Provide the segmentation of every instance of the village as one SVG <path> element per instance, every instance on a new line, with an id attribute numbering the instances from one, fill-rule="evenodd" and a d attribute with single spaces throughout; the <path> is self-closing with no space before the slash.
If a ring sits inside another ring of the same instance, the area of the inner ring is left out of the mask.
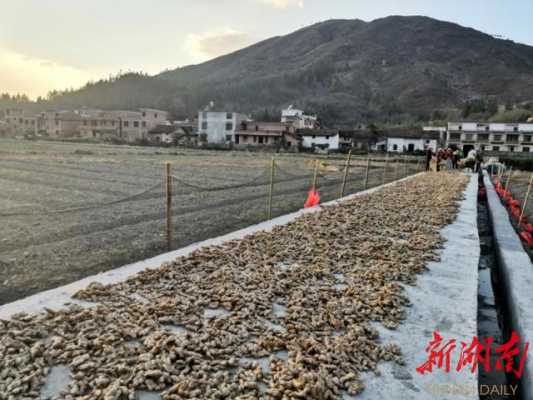
<path id="1" fill-rule="evenodd" d="M 441 148 L 461 149 L 466 155 L 471 149 L 492 155 L 511 153 L 533 154 L 533 120 L 526 123 L 450 122 L 445 126 L 401 127 L 378 128 L 372 124 L 354 127 L 332 128 L 322 126 L 319 116 L 307 114 L 291 105 L 281 111 L 280 121 L 257 121 L 242 113 L 217 110 L 212 102 L 205 110 L 199 111 L 196 120 L 170 121 L 168 111 L 146 108 L 135 111 L 110 111 L 87 109 L 68 111 L 63 110 L 44 112 L 34 115 L 23 109 L 6 109 L 0 117 L 0 136 L 61 140 L 78 140 L 163 146 L 180 146 L 231 149 L 250 149 L 257 148 L 291 152 L 308 151 L 325 153 L 355 151 L 361 152 L 422 153 L 429 149 L 434 153 Z"/>
<path id="2" fill-rule="evenodd" d="M 260 0 L 118 2 L 50 0 L 3 1 L 0 14 L 0 400 L 533 400 L 533 297 L 533 58 L 532 1 L 438 1 Z"/>

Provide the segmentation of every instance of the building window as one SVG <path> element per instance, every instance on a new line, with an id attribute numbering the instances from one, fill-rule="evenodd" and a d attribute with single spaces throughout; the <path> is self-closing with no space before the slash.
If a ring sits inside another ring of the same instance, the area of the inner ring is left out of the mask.
<path id="1" fill-rule="evenodd" d="M 478 134 L 477 137 L 478 141 L 481 142 L 488 142 L 488 134 Z"/>
<path id="2" fill-rule="evenodd" d="M 508 146 L 508 148 L 510 152 L 514 152 L 514 146 Z"/>
<path id="3" fill-rule="evenodd" d="M 146 112 L 142 112 L 142 116 L 143 118 L 146 117 Z"/>
<path id="4" fill-rule="evenodd" d="M 55 125 L 58 126 L 59 124 L 59 122 L 56 118 L 55 123 Z"/>
<path id="5" fill-rule="evenodd" d="M 493 151 L 499 151 L 500 150 L 499 146 L 493 146 L 492 150 L 493 148 Z"/>
<path id="6" fill-rule="evenodd" d="M 518 130 L 518 127 L 514 127 L 513 130 L 515 132 L 519 131 Z"/>
<path id="7" fill-rule="evenodd" d="M 115 126 L 115 122 L 113 119 L 111 122 L 111 126 L 115 127 L 113 126 Z"/>
<path id="8" fill-rule="evenodd" d="M 261 135 L 259 138 L 259 144 L 263 144 L 263 138 Z"/>
<path id="9" fill-rule="evenodd" d="M 154 115 L 155 120 L 156 119 L 158 118 L 158 114 L 156 112 Z"/>
<path id="10" fill-rule="evenodd" d="M 518 143 L 518 140 L 519 136 L 517 135 L 507 135 L 506 140 L 507 143 Z"/>
<path id="11" fill-rule="evenodd" d="M 257 136 L 253 136 L 253 142 L 256 143 L 257 141 Z"/>
<path id="12" fill-rule="evenodd" d="M 493 139 L 491 140 L 496 141 L 501 141 L 502 137 L 502 135 L 493 135 Z"/>
<path id="13" fill-rule="evenodd" d="M 464 139 L 464 141 L 469 141 L 469 142 L 473 141 L 473 134 L 465 134 Z"/>
<path id="14" fill-rule="evenodd" d="M 458 130 L 462 130 L 462 125 L 459 125 Z"/>
<path id="15" fill-rule="evenodd" d="M 133 124 L 134 127 L 137 128 L 139 127 L 139 121 L 134 121 Z"/>
<path id="16" fill-rule="evenodd" d="M 481 145 L 480 147 L 481 151 L 485 151 L 486 147 L 485 145 Z"/>
<path id="17" fill-rule="evenodd" d="M 397 151 L 398 150 L 398 146 L 399 145 L 395 144 L 393 146 L 393 151 Z"/>
<path id="18" fill-rule="evenodd" d="M 142 121 L 142 127 L 145 128 L 147 126 L 146 121 Z"/>
<path id="19" fill-rule="evenodd" d="M 203 121 L 205 122 L 202 122 L 202 130 L 206 130 L 208 128 L 208 124 L 207 121 Z"/>
<path id="20" fill-rule="evenodd" d="M 225 131 L 229 131 L 233 130 L 233 123 L 229 122 L 230 123 L 226 123 L 225 129 L 227 130 Z"/>
<path id="21" fill-rule="evenodd" d="M 202 112 L 202 117 L 203 119 L 207 119 L 207 112 Z"/>
<path id="22" fill-rule="evenodd" d="M 123 126 L 125 127 L 129 127 L 129 121 L 123 121 Z"/>
<path id="23" fill-rule="evenodd" d="M 226 135 L 226 141 L 231 141 L 232 139 L 232 135 Z"/>
<path id="24" fill-rule="evenodd" d="M 231 119 L 233 118 L 233 114 L 231 113 L 226 113 L 226 119 Z"/>
<path id="25" fill-rule="evenodd" d="M 489 131 L 489 126 L 486 126 L 485 129 L 485 131 Z"/>
<path id="26" fill-rule="evenodd" d="M 91 122 L 91 126 L 93 126 L 93 127 L 97 126 L 97 121 L 96 120 L 92 120 Z"/>
<path id="27" fill-rule="evenodd" d="M 528 147 L 523 147 L 522 150 L 524 152 L 529 152 L 530 150 L 530 148 Z"/>
<path id="28" fill-rule="evenodd" d="M 459 141 L 460 139 L 460 133 L 450 133 L 450 140 Z"/>
<path id="29" fill-rule="evenodd" d="M 523 138 L 523 142 L 531 142 L 531 140 L 532 136 L 530 135 L 525 135 Z"/>

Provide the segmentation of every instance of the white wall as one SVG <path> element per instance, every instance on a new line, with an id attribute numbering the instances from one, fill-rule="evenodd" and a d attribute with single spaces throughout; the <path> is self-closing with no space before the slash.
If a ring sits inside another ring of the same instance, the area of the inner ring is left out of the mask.
<path id="1" fill-rule="evenodd" d="M 313 129 L 315 126 L 317 120 L 317 116 L 305 115 L 303 111 L 297 109 L 290 108 L 282 110 L 281 122 L 284 123 L 290 122 L 296 129 Z"/>
<path id="2" fill-rule="evenodd" d="M 302 145 L 303 148 L 312 148 L 316 146 L 327 145 L 329 150 L 339 150 L 339 134 L 329 136 L 322 136 L 318 135 L 312 136 L 303 136 Z"/>
<path id="3" fill-rule="evenodd" d="M 488 132 L 514 132 L 514 128 L 517 127 L 519 132 L 533 132 L 533 123 L 518 123 L 514 124 L 510 123 L 492 123 L 464 122 L 452 122 L 448 124 L 448 130 L 452 130 L 456 131 L 460 130 L 465 131 L 477 131 L 484 132 L 486 127 L 489 126 Z"/>
<path id="4" fill-rule="evenodd" d="M 401 153 L 408 150 L 411 143 L 414 147 L 414 151 L 425 151 L 428 147 L 435 151 L 437 150 L 437 139 L 416 139 L 394 138 L 387 138 L 387 152 L 397 152 Z"/>
<path id="5" fill-rule="evenodd" d="M 238 113 L 226 112 L 198 112 L 198 134 L 206 134 L 208 143 L 224 144 L 228 142 L 227 135 L 231 136 L 230 142 L 234 142 L 234 136 L 235 132 L 239 127 L 242 121 L 247 118 L 243 115 Z M 230 128 L 226 125 L 231 123 L 231 130 Z M 204 123 L 208 126 L 204 128 Z M 228 118 L 229 114 L 231 114 L 230 118 Z"/>

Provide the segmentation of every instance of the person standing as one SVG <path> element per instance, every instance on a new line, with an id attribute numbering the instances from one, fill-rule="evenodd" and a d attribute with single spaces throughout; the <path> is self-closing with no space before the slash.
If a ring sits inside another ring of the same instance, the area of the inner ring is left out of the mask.
<path id="1" fill-rule="evenodd" d="M 426 172 L 430 171 L 430 166 L 433 155 L 433 153 L 430 147 L 428 147 L 426 151 Z"/>
<path id="2" fill-rule="evenodd" d="M 446 151 L 446 168 L 449 172 L 450 171 L 453 169 L 453 152 L 451 148 L 448 148 Z"/>
<path id="3" fill-rule="evenodd" d="M 457 149 L 455 149 L 452 154 L 452 163 L 453 169 L 457 169 L 458 168 L 459 154 L 459 150 Z"/>

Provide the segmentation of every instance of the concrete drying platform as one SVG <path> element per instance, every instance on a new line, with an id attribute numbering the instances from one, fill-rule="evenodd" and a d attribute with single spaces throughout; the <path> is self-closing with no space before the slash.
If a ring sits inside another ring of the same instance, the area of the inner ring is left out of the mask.
<path id="1" fill-rule="evenodd" d="M 434 331 L 438 331 L 445 340 L 456 339 L 459 347 L 461 340 L 470 343 L 477 332 L 477 315 L 478 267 L 480 249 L 477 228 L 477 176 L 472 176 L 466 190 L 456 221 L 441 231 L 447 241 L 441 252 L 441 261 L 428 264 L 429 270 L 419 276 L 416 286 L 405 286 L 406 292 L 413 305 L 407 310 L 407 319 L 394 331 L 385 329 L 381 324 L 375 324 L 384 342 L 395 342 L 401 347 L 405 360 L 405 366 L 400 366 L 390 363 L 379 363 L 381 376 L 366 374 L 362 377 L 367 389 L 356 399 L 460 399 L 477 397 L 477 375 L 464 370 L 458 373 L 454 371 L 455 363 L 450 374 L 436 368 L 432 374 L 420 375 L 415 369 L 427 359 L 426 346 L 432 338 Z M 252 233 L 288 223 L 304 213 L 320 211 L 320 206 L 312 209 L 303 210 L 223 236 L 195 244 L 157 257 L 84 279 L 66 286 L 38 294 L 0 307 L 0 318 L 8 319 L 15 313 L 21 312 L 36 313 L 46 308 L 56 309 L 73 302 L 71 295 L 93 282 L 108 284 L 122 281 L 147 268 L 155 268 L 180 256 L 186 255 L 199 248 L 241 238 Z M 381 189 L 377 187 L 327 204 L 332 204 Z M 154 399 L 160 396 L 153 393 L 138 393 L 139 399 Z M 465 395 L 451 395 L 449 389 L 462 391 Z M 346 399 L 353 398 L 345 394 Z"/>
<path id="2" fill-rule="evenodd" d="M 478 266 L 480 254 L 480 246 L 477 225 L 477 175 L 472 175 L 466 190 L 456 221 L 442 230 L 442 235 L 448 240 L 440 253 L 441 261 L 428 264 L 429 270 L 418 277 L 416 286 L 405 286 L 406 293 L 413 305 L 408 309 L 406 320 L 394 331 L 388 330 L 380 325 L 375 325 L 384 341 L 392 341 L 398 344 L 402 350 L 405 360 L 405 366 L 400 367 L 391 363 L 380 363 L 381 376 L 367 374 L 363 377 L 367 389 L 356 399 L 382 399 L 409 400 L 478 398 L 478 376 L 464 369 L 459 372 L 455 371 L 461 341 L 471 343 L 473 337 L 477 335 Z M 446 373 L 442 370 L 435 368 L 432 373 L 422 375 L 416 372 L 416 368 L 427 360 L 425 349 L 432 338 L 435 330 L 443 337 L 443 343 L 451 339 L 456 339 L 457 347 L 452 355 L 452 371 Z"/>
<path id="3" fill-rule="evenodd" d="M 530 258 L 524 249 L 520 239 L 510 221 L 508 212 L 502 204 L 498 195 L 488 175 L 484 174 L 484 181 L 487 192 L 487 197 L 498 261 L 499 273 L 503 282 L 505 297 L 510 309 L 510 321 L 511 327 L 521 338 L 521 344 L 533 340 L 533 301 L 532 297 L 533 281 L 533 265 Z M 522 390 L 524 398 L 533 400 L 533 359 L 530 351 L 526 358 L 522 380 Z"/>

